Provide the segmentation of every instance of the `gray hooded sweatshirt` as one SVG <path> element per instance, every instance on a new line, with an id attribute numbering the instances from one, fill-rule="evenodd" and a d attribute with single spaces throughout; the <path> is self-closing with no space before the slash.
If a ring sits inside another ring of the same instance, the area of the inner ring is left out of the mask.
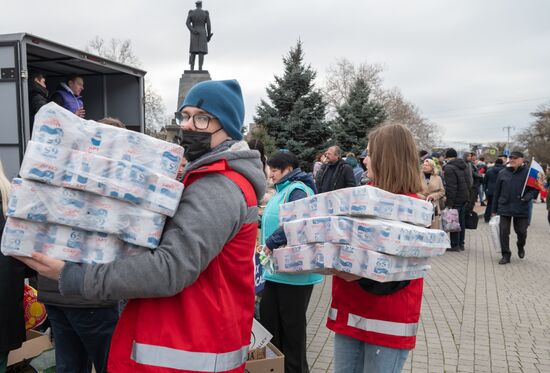
<path id="1" fill-rule="evenodd" d="M 59 288 L 63 295 L 80 295 L 87 299 L 103 301 L 121 299 L 165 297 L 175 295 L 195 282 L 201 274 L 229 241 L 237 234 L 243 224 L 257 221 L 257 207 L 249 208 L 239 187 L 228 178 L 220 174 L 212 173 L 199 179 L 184 189 L 179 206 L 173 218 L 167 220 L 160 244 L 157 248 L 139 255 L 105 264 L 92 265 L 71 263 L 66 263 L 60 277 Z M 186 166 L 185 174 L 200 167 L 225 158 L 232 169 L 244 176 L 253 186 L 258 200 L 264 195 L 266 183 L 259 152 L 249 149 L 244 141 L 239 142 L 231 140 L 219 145 L 200 158 Z"/>

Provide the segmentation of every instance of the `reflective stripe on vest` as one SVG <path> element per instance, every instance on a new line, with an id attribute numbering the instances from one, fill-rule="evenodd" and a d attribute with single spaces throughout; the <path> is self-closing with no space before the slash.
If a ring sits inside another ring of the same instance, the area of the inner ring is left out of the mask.
<path id="1" fill-rule="evenodd" d="M 408 337 L 415 336 L 418 328 L 418 323 L 403 323 L 379 320 L 373 319 L 369 319 L 356 315 L 350 313 L 348 316 L 348 321 L 347 325 L 353 327 L 369 332 L 373 332 L 396 336 Z"/>
<path id="2" fill-rule="evenodd" d="M 140 364 L 175 369 L 202 372 L 222 372 L 237 368 L 246 362 L 249 345 L 237 350 L 223 353 L 191 352 L 167 347 L 133 342 L 132 360 Z"/>
<path id="3" fill-rule="evenodd" d="M 330 308 L 328 315 L 328 318 L 334 321 L 336 321 L 337 317 L 337 314 L 338 310 L 334 308 Z"/>

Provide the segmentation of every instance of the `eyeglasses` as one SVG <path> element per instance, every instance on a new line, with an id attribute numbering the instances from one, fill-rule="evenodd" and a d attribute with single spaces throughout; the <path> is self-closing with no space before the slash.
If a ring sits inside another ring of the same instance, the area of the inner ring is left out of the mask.
<path id="1" fill-rule="evenodd" d="M 199 113 L 192 116 L 187 113 L 183 112 L 175 112 L 176 124 L 180 126 L 185 123 L 189 121 L 190 118 L 192 118 L 194 127 L 197 129 L 202 130 L 207 129 L 211 120 L 216 118 L 203 113 Z"/>

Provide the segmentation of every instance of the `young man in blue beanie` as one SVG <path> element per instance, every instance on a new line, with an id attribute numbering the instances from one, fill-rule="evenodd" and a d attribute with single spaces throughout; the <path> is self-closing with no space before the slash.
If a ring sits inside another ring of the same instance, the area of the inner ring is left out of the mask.
<path id="1" fill-rule="evenodd" d="M 121 316 L 112 340 L 108 370 L 112 372 L 243 372 L 250 338 L 254 307 L 254 269 L 252 260 L 257 230 L 257 201 L 263 196 L 265 189 L 265 178 L 259 153 L 249 149 L 240 132 L 244 118 L 244 106 L 240 86 L 236 80 L 200 82 L 191 89 L 175 117 L 181 128 L 178 138 L 185 150 L 188 162 L 183 177 L 185 187 L 178 210 L 173 218 L 167 221 L 159 247 L 151 252 L 106 264 L 90 265 L 63 262 L 40 255 L 24 260 L 47 277 L 59 279 L 61 292 L 66 295 L 77 294 L 96 300 L 119 299 L 131 299 Z"/>

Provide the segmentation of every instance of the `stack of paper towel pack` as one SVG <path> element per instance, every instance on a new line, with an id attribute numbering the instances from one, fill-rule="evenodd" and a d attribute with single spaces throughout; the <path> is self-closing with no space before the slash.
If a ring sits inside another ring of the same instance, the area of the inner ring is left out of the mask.
<path id="1" fill-rule="evenodd" d="M 20 172 L 21 178 L 14 178 L 7 213 L 8 217 L 2 238 L 1 249 L 4 254 L 29 256 L 34 250 L 60 259 L 78 262 L 107 262 L 140 252 L 145 248 L 153 249 L 158 246 L 165 222 L 166 216 L 173 216 L 179 204 L 183 185 L 175 179 L 183 156 L 183 149 L 179 146 L 146 135 L 80 118 L 53 103 L 41 107 L 35 118 L 33 133 L 23 160 Z"/>
<path id="2" fill-rule="evenodd" d="M 275 270 L 281 272 L 309 272 L 328 273 L 330 268 L 383 282 L 422 278 L 430 267 L 428 263 L 430 257 L 443 254 L 450 244 L 447 234 L 443 231 L 424 228 L 431 224 L 433 209 L 432 204 L 416 198 L 395 194 L 370 186 L 362 186 L 329 192 L 281 205 L 280 210 L 280 219 L 285 231 L 288 246 L 274 251 Z"/>

